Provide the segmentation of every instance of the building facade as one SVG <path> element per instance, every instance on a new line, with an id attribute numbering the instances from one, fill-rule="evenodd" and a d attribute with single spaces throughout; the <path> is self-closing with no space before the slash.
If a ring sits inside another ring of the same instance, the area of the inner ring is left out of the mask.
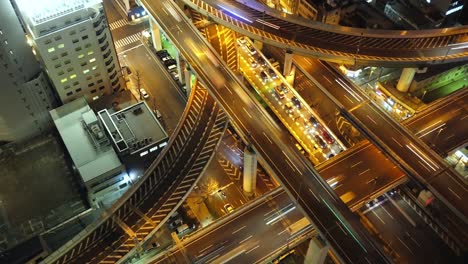
<path id="1" fill-rule="evenodd" d="M 89 101 L 96 99 L 103 95 L 119 91 L 123 86 L 120 76 L 120 67 L 101 0 L 49 0 L 43 1 L 15 0 L 33 44 L 34 51 L 44 67 L 56 90 L 59 97 L 63 103 L 69 102 L 83 96 Z"/>
<path id="2" fill-rule="evenodd" d="M 34 56 L 31 48 L 28 44 L 24 31 L 10 1 L 0 1 L 0 115 L 0 142 L 20 141 L 25 140 L 48 130 L 53 124 L 48 111 L 56 106 L 57 101 L 50 84 L 42 70 L 39 63 Z"/>

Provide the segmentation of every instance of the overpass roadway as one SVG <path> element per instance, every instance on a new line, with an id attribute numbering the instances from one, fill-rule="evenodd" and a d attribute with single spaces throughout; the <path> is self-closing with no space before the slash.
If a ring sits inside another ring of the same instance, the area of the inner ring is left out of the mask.
<path id="1" fill-rule="evenodd" d="M 186 108 L 179 123 L 166 147 L 145 173 L 112 207 L 108 209 L 98 221 L 88 226 L 75 237 L 45 259 L 42 263 L 66 264 L 73 263 L 115 263 L 133 250 L 138 250 L 140 245 L 168 219 L 171 214 L 183 201 L 193 187 L 211 159 L 227 125 L 227 118 L 225 114 L 208 94 L 206 90 L 197 83 L 191 94 Z"/>
<path id="2" fill-rule="evenodd" d="M 468 107 L 467 103 L 468 89 L 462 89 L 462 90 L 444 98 L 430 105 L 430 106 L 402 123 L 412 132 L 442 156 L 444 156 L 449 152 L 460 146 L 464 145 L 467 141 L 468 129 L 468 125 L 466 125 L 466 119 L 468 116 Z"/>
<path id="3" fill-rule="evenodd" d="M 411 67 L 465 60 L 468 56 L 468 26 L 428 30 L 407 30 L 403 31 L 391 30 L 371 30 L 331 25 L 309 20 L 277 11 L 255 1 L 245 1 L 239 2 L 231 0 L 181 0 L 187 5 L 216 22 L 234 30 L 253 39 L 288 50 L 300 55 L 316 57 L 322 59 L 347 64 L 374 65 L 392 67 Z"/>
<path id="4" fill-rule="evenodd" d="M 297 242 L 311 236 L 314 232 L 312 225 L 308 225 L 299 230 L 291 230 L 304 217 L 300 210 L 294 208 L 294 204 L 283 190 L 275 190 L 266 197 L 261 197 L 262 201 L 256 201 L 248 207 L 232 213 L 206 229 L 184 238 L 179 246 L 174 245 L 163 253 L 150 258 L 143 259 L 136 264 L 145 263 L 185 263 L 187 258 L 194 263 L 221 263 L 232 256 L 231 263 L 261 263 L 287 247 L 292 247 Z"/>
<path id="5" fill-rule="evenodd" d="M 216 54 L 173 1 L 167 0 L 156 1 L 142 0 L 143 4 L 150 15 L 173 42 L 198 76 L 206 85 L 213 96 L 224 109 L 241 135 L 246 139 L 259 154 L 259 161 L 274 175 L 282 182 L 285 188 L 314 224 L 319 231 L 345 263 L 388 263 L 389 261 L 378 244 L 373 240 L 361 224 L 357 216 L 352 213 L 333 191 L 312 166 L 289 141 L 289 132 L 275 123 L 268 114 Z"/>
<path id="6" fill-rule="evenodd" d="M 350 81 L 342 76 L 336 69 L 318 60 L 314 59 L 296 56 L 293 60 L 294 64 L 311 79 L 343 109 L 342 114 L 349 119 L 386 152 L 397 161 L 407 173 L 423 183 L 463 221 L 467 223 L 468 205 L 464 202 L 468 197 L 468 190 L 462 180 L 458 177 L 456 172 L 436 154 L 410 132 L 399 124 L 388 115 L 379 109 L 377 105 L 370 101 L 364 93 Z"/>

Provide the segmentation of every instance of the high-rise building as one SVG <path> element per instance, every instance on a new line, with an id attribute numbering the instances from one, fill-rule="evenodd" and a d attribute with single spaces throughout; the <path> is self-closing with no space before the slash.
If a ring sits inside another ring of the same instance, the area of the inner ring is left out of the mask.
<path id="1" fill-rule="evenodd" d="M 105 94 L 110 94 L 120 90 L 123 86 L 120 76 L 120 68 L 101 0 L 43 0 L 39 1 L 25 0 L 15 0 L 24 22 L 31 37 L 36 54 L 44 66 L 62 102 L 66 103 L 84 95 L 89 102 Z"/>
<path id="2" fill-rule="evenodd" d="M 0 142 L 7 142 L 24 140 L 41 133 L 45 131 L 53 125 L 52 120 L 48 112 L 55 107 L 57 101 L 50 84 L 47 79 L 27 42 L 25 33 L 10 1 L 0 1 L 0 111 Z"/>

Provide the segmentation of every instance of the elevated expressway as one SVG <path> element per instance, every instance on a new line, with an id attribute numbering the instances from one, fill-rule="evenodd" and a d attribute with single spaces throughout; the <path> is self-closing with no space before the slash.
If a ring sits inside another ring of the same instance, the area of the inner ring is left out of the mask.
<path id="1" fill-rule="evenodd" d="M 296 16 L 288 15 L 270 8 L 255 1 L 247 1 L 239 2 L 231 0 L 181 0 L 187 5 L 216 22 L 236 31 L 253 39 L 288 50 L 300 55 L 316 57 L 325 60 L 348 64 L 375 65 L 393 67 L 411 67 L 465 60 L 468 58 L 468 26 L 429 30 L 408 31 L 386 30 L 373 30 L 345 27 L 320 23 L 304 19 Z"/>
<path id="2" fill-rule="evenodd" d="M 67 264 L 72 263 L 115 263 L 133 250 L 139 250 L 139 245 L 161 226 L 172 213 L 183 201 L 193 187 L 211 159 L 228 123 L 227 117 L 217 104 L 203 87 L 197 82 L 191 94 L 181 119 L 168 144 L 139 181 L 135 184 L 110 208 L 103 215 L 100 220 L 87 227 L 74 238 L 45 259 L 43 263 Z"/>
<path id="3" fill-rule="evenodd" d="M 340 106 L 343 115 L 350 120 L 359 128 L 376 144 L 394 159 L 408 175 L 413 177 L 424 184 L 460 218 L 463 222 L 467 223 L 468 207 L 465 202 L 468 197 L 468 188 L 453 169 L 423 142 L 407 129 L 399 124 L 379 108 L 376 104 L 369 100 L 363 92 L 334 68 L 327 64 L 315 59 L 296 56 L 292 62 L 312 80 Z"/>
<path id="4" fill-rule="evenodd" d="M 361 224 L 358 217 L 352 213 L 306 159 L 289 141 L 289 132 L 275 123 L 269 115 L 216 54 L 197 30 L 171 0 L 152 1 L 148 0 L 143 0 L 142 3 L 150 15 L 173 42 L 197 75 L 206 85 L 213 96 L 222 107 L 244 139 L 249 142 L 259 155 L 259 161 L 280 180 L 292 199 L 296 202 L 315 225 L 317 229 L 329 242 L 332 247 L 345 263 L 388 263 L 389 261 Z"/>

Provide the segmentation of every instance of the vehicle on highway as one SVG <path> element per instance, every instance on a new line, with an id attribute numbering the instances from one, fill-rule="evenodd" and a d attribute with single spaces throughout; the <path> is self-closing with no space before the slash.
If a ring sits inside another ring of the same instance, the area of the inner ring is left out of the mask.
<path id="1" fill-rule="evenodd" d="M 122 68 L 124 69 L 127 75 L 128 76 L 132 74 L 132 72 L 129 66 L 123 66 Z"/>
<path id="2" fill-rule="evenodd" d="M 186 224 L 184 224 L 182 225 L 178 227 L 177 226 L 176 233 L 179 234 L 180 234 L 189 230 L 190 229 L 188 225 Z"/>
<path id="3" fill-rule="evenodd" d="M 299 100 L 296 96 L 293 96 L 291 99 L 292 103 L 299 109 L 301 109 L 302 106 L 300 101 Z"/>
<path id="4" fill-rule="evenodd" d="M 286 114 L 287 113 L 289 114 L 293 112 L 293 106 L 291 102 L 286 102 L 285 107 Z"/>
<path id="5" fill-rule="evenodd" d="M 247 41 L 246 40 L 244 37 L 240 37 L 242 38 L 238 38 L 237 40 L 240 44 L 245 45 Z"/>
<path id="6" fill-rule="evenodd" d="M 267 74 L 266 75 L 265 71 L 261 71 L 263 72 L 260 72 L 260 77 L 263 83 L 264 81 L 264 83 L 268 82 L 269 78 Z"/>
<path id="7" fill-rule="evenodd" d="M 180 218 L 176 218 L 175 220 L 169 223 L 169 225 L 171 229 L 175 229 L 183 224 L 183 220 Z"/>
<path id="8" fill-rule="evenodd" d="M 167 50 L 158 50 L 160 51 L 156 51 L 156 55 L 160 58 L 158 59 L 162 59 L 164 57 L 170 56 Z"/>
<path id="9" fill-rule="evenodd" d="M 234 209 L 230 203 L 228 203 L 224 205 L 224 210 L 225 208 L 226 213 L 230 213 L 233 212 Z"/>
<path id="10" fill-rule="evenodd" d="M 249 62 L 251 68 L 256 68 L 258 65 L 257 61 L 255 59 L 251 58 L 250 57 Z"/>
<path id="11" fill-rule="evenodd" d="M 266 67 L 267 65 L 266 61 L 260 56 L 258 56 L 260 55 L 256 56 L 256 60 L 261 67 Z"/>
<path id="12" fill-rule="evenodd" d="M 314 116 L 311 116 L 309 119 L 310 123 L 315 127 L 318 127 L 320 124 Z"/>
<path id="13" fill-rule="evenodd" d="M 248 45 L 248 49 L 250 54 L 253 55 L 257 53 L 256 49 L 254 47 L 250 45 Z"/>
<path id="14" fill-rule="evenodd" d="M 169 70 L 173 70 L 177 68 L 177 63 L 174 59 L 170 59 L 168 60 L 167 60 L 163 62 L 167 69 Z"/>
<path id="15" fill-rule="evenodd" d="M 283 99 L 285 95 L 283 91 L 277 86 L 273 89 L 275 89 L 275 93 L 276 95 L 279 99 Z"/>
<path id="16" fill-rule="evenodd" d="M 283 83 L 280 84 L 280 88 L 284 93 L 288 93 L 289 92 L 289 88 Z"/>
<path id="17" fill-rule="evenodd" d="M 144 99 L 148 99 L 149 98 L 149 94 L 147 92 L 144 88 L 140 88 L 139 90 L 141 95 Z"/>
<path id="18" fill-rule="evenodd" d="M 273 79 L 277 79 L 278 77 L 278 76 L 274 70 L 272 69 L 268 69 L 268 72 L 271 78 Z"/>
<path id="19" fill-rule="evenodd" d="M 325 129 L 321 129 L 321 135 L 324 140 L 329 144 L 331 144 L 335 141 L 334 140 Z"/>
<path id="20" fill-rule="evenodd" d="M 318 135 L 315 135 L 314 138 L 315 141 L 320 148 L 324 149 L 328 146 L 327 145 Z"/>
<path id="21" fill-rule="evenodd" d="M 179 80 L 179 75 L 177 71 L 176 70 L 172 70 L 171 72 L 170 70 L 170 73 L 173 79 L 177 81 Z"/>
<path id="22" fill-rule="evenodd" d="M 295 143 L 296 148 L 302 153 L 300 154 L 305 154 L 305 150 L 303 148 L 299 143 Z"/>
<path id="23" fill-rule="evenodd" d="M 221 197 L 226 198 L 227 197 L 225 192 L 224 191 L 220 189 L 219 191 L 218 189 L 218 193 Z"/>

